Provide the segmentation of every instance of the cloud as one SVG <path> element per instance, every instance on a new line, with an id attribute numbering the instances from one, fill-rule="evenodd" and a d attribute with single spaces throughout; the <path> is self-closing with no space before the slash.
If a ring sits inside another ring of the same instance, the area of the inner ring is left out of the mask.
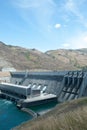
<path id="1" fill-rule="evenodd" d="M 83 37 L 83 41 L 86 43 L 87 43 L 87 35 Z"/>
<path id="2" fill-rule="evenodd" d="M 70 44 L 66 43 L 61 45 L 63 46 L 61 47 L 65 48 L 69 48 L 70 46 Z"/>
<path id="3" fill-rule="evenodd" d="M 72 36 L 65 41 L 67 43 L 61 44 L 62 49 L 63 48 L 68 49 L 76 49 L 83 48 L 87 48 L 87 32 L 81 31 L 83 32 L 79 32 L 78 34 Z"/>
<path id="4" fill-rule="evenodd" d="M 75 11 L 76 5 L 73 0 L 67 0 L 66 5 L 65 3 L 65 8 L 70 11 L 73 12 Z"/>
<path id="5" fill-rule="evenodd" d="M 57 23 L 57 25 L 56 23 L 54 27 L 57 29 L 61 28 L 61 24 Z"/>
<path id="6" fill-rule="evenodd" d="M 83 3 L 84 5 L 86 0 L 80 0 L 82 1 L 76 0 L 67 0 L 65 4 L 64 3 L 64 8 L 66 12 L 67 10 L 67 15 L 73 14 L 73 15 L 77 17 L 78 21 L 86 27 L 87 27 L 87 20 L 84 15 L 85 14 L 80 11 L 82 7 Z"/>
<path id="7" fill-rule="evenodd" d="M 15 0 L 14 3 L 15 5 L 21 8 L 26 8 L 24 9 L 31 8 L 39 8 L 41 6 L 46 6 L 44 5 L 48 4 L 52 6 L 55 6 L 55 4 L 53 0 Z"/>
<path id="8" fill-rule="evenodd" d="M 39 3 L 35 2 L 34 0 L 32 1 L 32 0 L 15 0 L 14 3 L 15 6 L 23 9 L 28 9 L 28 8 L 36 8 L 39 7 Z M 34 1 L 34 2 L 33 1 Z"/>
<path id="9" fill-rule="evenodd" d="M 79 17 L 81 16 L 81 11 L 80 13 L 79 8 L 80 6 L 78 2 L 77 4 L 77 0 L 67 0 L 67 2 L 65 4 L 65 8 L 68 12 L 69 10 L 69 14 L 70 12 Z"/>
<path id="10" fill-rule="evenodd" d="M 45 5 L 47 3 L 51 5 L 54 5 L 53 0 L 46 0 L 48 1 L 44 0 L 15 0 L 13 3 L 15 6 L 20 8 L 25 9 L 35 8 L 39 8 L 41 6 Z"/>
<path id="11" fill-rule="evenodd" d="M 75 36 L 74 36 L 67 40 L 68 43 L 70 43 L 69 49 L 70 48 L 76 49 L 81 48 L 87 48 L 87 32 L 80 32 L 80 33 Z"/>
<path id="12" fill-rule="evenodd" d="M 18 10 L 22 18 L 26 21 L 27 21 L 28 25 L 31 21 L 31 24 L 35 24 L 33 25 L 37 27 L 34 28 L 45 30 L 47 30 L 48 25 L 50 24 L 53 19 L 53 15 L 55 12 L 56 5 L 54 1 L 55 0 L 15 0 L 13 3 L 13 4 Z"/>

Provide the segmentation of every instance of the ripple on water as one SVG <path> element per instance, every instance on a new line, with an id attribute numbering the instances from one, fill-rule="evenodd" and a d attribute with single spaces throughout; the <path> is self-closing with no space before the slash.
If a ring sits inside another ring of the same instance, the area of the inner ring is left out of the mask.
<path id="1" fill-rule="evenodd" d="M 0 99 L 0 130 L 9 130 L 14 127 L 28 120 L 32 119 L 32 117 L 28 114 L 19 110 L 15 105 L 15 104 L 12 103 L 12 102 L 5 100 Z"/>
<path id="2" fill-rule="evenodd" d="M 18 125 L 19 125 L 24 122 L 32 119 L 31 115 L 28 114 L 24 112 L 19 110 L 16 106 L 16 105 L 11 102 L 6 100 L 0 99 L 0 130 L 10 130 L 12 128 L 17 126 Z M 30 109 L 34 110 L 36 112 L 43 112 L 48 110 L 52 108 L 57 104 L 55 103 L 48 103 L 48 104 L 36 106 L 37 107 L 30 107 Z"/>

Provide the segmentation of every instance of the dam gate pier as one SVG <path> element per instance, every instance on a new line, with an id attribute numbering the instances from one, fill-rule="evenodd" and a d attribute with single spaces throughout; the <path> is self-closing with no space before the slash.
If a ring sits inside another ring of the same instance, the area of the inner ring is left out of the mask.
<path id="1" fill-rule="evenodd" d="M 11 76 L 10 83 L 0 83 L 0 96 L 6 98 L 10 99 L 16 102 L 21 101 L 21 105 L 22 107 L 26 107 L 30 105 L 30 106 L 42 104 L 50 102 L 58 101 L 59 102 L 63 102 L 68 101 L 82 97 L 83 97 L 87 96 L 87 71 L 52 71 L 48 72 L 11 72 Z"/>

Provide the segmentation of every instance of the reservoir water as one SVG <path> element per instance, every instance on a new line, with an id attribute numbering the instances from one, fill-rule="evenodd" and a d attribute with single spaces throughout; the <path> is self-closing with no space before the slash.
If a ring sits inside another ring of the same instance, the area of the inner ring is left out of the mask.
<path id="1" fill-rule="evenodd" d="M 0 130 L 9 130 L 14 127 L 19 125 L 24 122 L 32 119 L 32 116 L 31 116 L 25 112 L 22 111 L 17 108 L 15 104 L 9 101 L 2 99 L 0 99 Z M 55 103 L 49 103 L 47 104 L 34 107 L 32 107 L 30 108 L 36 112 L 43 112 L 52 108 L 57 104 Z"/>

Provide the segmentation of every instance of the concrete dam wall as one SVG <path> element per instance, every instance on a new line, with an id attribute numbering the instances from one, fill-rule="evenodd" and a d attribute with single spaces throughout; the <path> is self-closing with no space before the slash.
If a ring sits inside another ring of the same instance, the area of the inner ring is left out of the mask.
<path id="1" fill-rule="evenodd" d="M 47 93 L 56 94 L 58 98 L 59 103 L 60 102 L 63 102 L 69 100 L 75 99 L 80 97 L 87 96 L 87 72 L 85 71 L 55 71 L 51 72 L 12 72 L 11 75 L 11 81 L 10 81 L 11 83 L 25 86 L 31 86 L 32 88 L 39 89 L 42 91 L 46 92 Z"/>

